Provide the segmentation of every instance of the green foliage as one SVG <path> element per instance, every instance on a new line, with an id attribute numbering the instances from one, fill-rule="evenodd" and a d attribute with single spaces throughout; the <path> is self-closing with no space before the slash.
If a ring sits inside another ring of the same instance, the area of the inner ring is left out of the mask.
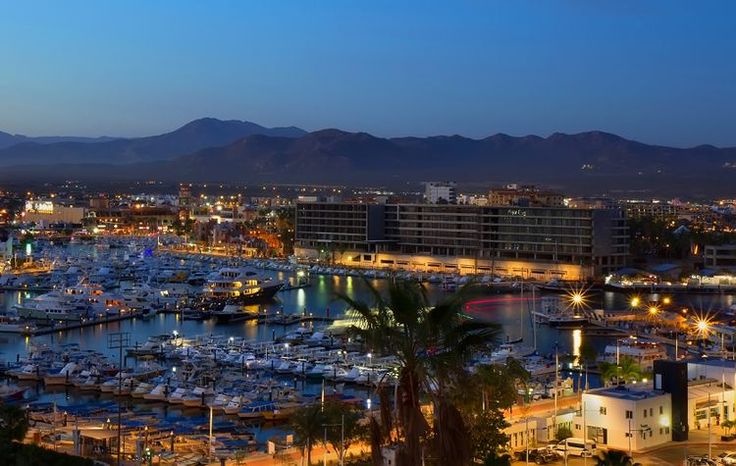
<path id="1" fill-rule="evenodd" d="M 295 437 L 295 444 L 301 447 L 302 452 L 306 452 L 307 460 L 307 464 L 311 465 L 311 454 L 313 446 L 322 440 L 324 429 L 324 418 L 320 404 L 316 404 L 301 408 L 294 413 L 291 418 L 291 426 L 294 431 Z"/>
<path id="2" fill-rule="evenodd" d="M 634 463 L 632 458 L 622 451 L 616 450 L 601 451 L 596 458 L 596 466 L 640 466 L 640 463 Z"/>
<path id="3" fill-rule="evenodd" d="M 438 413 L 442 410 L 448 416 L 438 416 L 435 423 L 437 457 L 444 462 L 452 461 L 459 465 L 464 464 L 463 457 L 458 457 L 467 438 L 466 428 L 461 417 L 453 415 L 455 408 L 447 405 L 442 406 L 452 389 L 466 379 L 464 365 L 473 350 L 495 338 L 499 330 L 499 325 L 472 320 L 464 314 L 464 305 L 474 294 L 476 289 L 471 285 L 465 286 L 439 303 L 430 304 L 425 287 L 416 282 L 399 280 L 391 283 L 387 296 L 383 296 L 366 280 L 374 298 L 373 305 L 356 301 L 346 295 L 338 296 L 361 316 L 361 325 L 351 328 L 352 333 L 367 345 L 366 350 L 395 355 L 399 362 L 398 389 L 399 393 L 398 422 L 401 433 L 399 454 L 406 465 L 421 464 L 421 442 L 429 433 L 429 426 L 420 409 L 420 399 L 422 395 L 430 396 Z"/>
<path id="4" fill-rule="evenodd" d="M 2 460 L 0 464 L 11 466 L 36 466 L 40 465 L 49 466 L 93 466 L 94 462 L 90 459 L 57 452 L 34 445 L 29 445 L 17 443 L 4 446 L 2 453 Z"/>
<path id="5" fill-rule="evenodd" d="M 22 441 L 24 438 L 28 429 L 28 422 L 25 411 L 18 407 L 13 405 L 0 405 L 0 445 L 6 446 L 15 441 Z"/>
<path id="6" fill-rule="evenodd" d="M 511 459 L 510 455 L 506 454 L 499 454 L 495 452 L 486 457 L 483 463 L 483 466 L 511 466 Z"/>
<path id="7" fill-rule="evenodd" d="M 503 430 L 509 426 L 508 422 L 505 420 L 504 413 L 497 409 L 486 409 L 477 413 L 473 416 L 466 416 L 468 432 L 470 436 L 472 453 L 475 458 L 488 458 L 494 456 L 508 443 L 509 439 L 508 435 L 504 434 Z"/>
<path id="8" fill-rule="evenodd" d="M 625 383 L 638 382 L 645 376 L 644 372 L 634 359 L 629 356 L 621 356 L 619 359 L 619 364 L 604 362 L 599 363 L 599 368 L 601 372 L 601 377 L 605 384 L 608 384 L 615 380 Z"/>
<path id="9" fill-rule="evenodd" d="M 566 426 L 562 426 L 557 428 L 557 430 L 555 434 L 555 440 L 559 442 L 565 439 L 572 437 L 572 432 L 570 428 Z"/>
<path id="10" fill-rule="evenodd" d="M 359 440 L 368 438 L 368 430 L 366 425 L 361 422 L 363 418 L 362 410 L 355 406 L 334 401 L 326 403 L 322 412 L 323 424 L 327 426 L 326 436 L 327 442 L 338 454 L 339 458 L 344 458 L 346 452 L 352 444 Z"/>

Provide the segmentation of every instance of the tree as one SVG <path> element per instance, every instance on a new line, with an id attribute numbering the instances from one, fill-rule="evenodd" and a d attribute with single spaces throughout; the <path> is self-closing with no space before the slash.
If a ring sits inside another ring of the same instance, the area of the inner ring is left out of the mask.
<path id="1" fill-rule="evenodd" d="M 566 426 L 559 426 L 555 434 L 555 440 L 559 442 L 568 438 L 572 437 L 572 432 L 570 428 Z"/>
<path id="2" fill-rule="evenodd" d="M 371 305 L 357 301 L 344 294 L 337 295 L 360 315 L 360 324 L 351 328 L 351 332 L 365 343 L 370 350 L 385 354 L 395 355 L 399 363 L 398 384 L 398 423 L 401 433 L 398 455 L 403 465 L 412 466 L 420 464 L 422 455 L 421 442 L 429 433 L 429 426 L 420 409 L 420 397 L 424 394 L 431 398 L 435 406 L 435 432 L 438 459 L 444 464 L 466 465 L 470 460 L 467 426 L 447 395 L 455 382 L 466 377 L 464 366 L 471 352 L 496 337 L 499 325 L 473 320 L 463 313 L 464 305 L 476 290 L 470 283 L 435 305 L 430 304 L 425 288 L 417 282 L 397 280 L 391 283 L 385 298 L 366 280 L 375 302 Z"/>
<path id="3" fill-rule="evenodd" d="M 614 379 L 618 382 L 628 383 L 640 381 L 642 379 L 643 373 L 641 368 L 631 356 L 621 356 L 619 359 L 619 364 L 605 362 L 601 362 L 599 365 L 601 372 L 601 378 L 607 386 Z"/>
<path id="4" fill-rule="evenodd" d="M 323 418 L 326 429 L 326 438 L 327 442 L 337 453 L 341 465 L 344 461 L 345 455 L 351 444 L 367 436 L 367 429 L 364 423 L 361 422 L 363 418 L 362 411 L 356 407 L 336 401 L 324 403 Z"/>
<path id="5" fill-rule="evenodd" d="M 25 411 L 18 407 L 13 405 L 2 405 L 0 408 L 0 449 L 5 450 L 11 447 L 13 442 L 20 442 L 24 439 L 28 429 L 28 421 Z"/>
<path id="6" fill-rule="evenodd" d="M 641 466 L 640 463 L 634 463 L 632 458 L 622 451 L 616 450 L 601 451 L 596 458 L 596 466 Z"/>
<path id="7" fill-rule="evenodd" d="M 236 466 L 246 466 L 246 462 L 244 461 L 247 456 L 247 452 L 245 450 L 239 449 L 234 452 L 233 458 L 235 462 Z"/>
<path id="8" fill-rule="evenodd" d="M 311 466 L 311 455 L 314 445 L 320 441 L 324 430 L 325 418 L 322 411 L 322 407 L 318 404 L 313 404 L 299 409 L 291 416 L 291 427 L 293 428 L 295 436 L 295 444 L 301 447 L 303 457 L 305 452 L 307 457 L 307 464 Z"/>
<path id="9" fill-rule="evenodd" d="M 579 351 L 580 353 L 580 360 L 584 367 L 585 377 L 585 390 L 587 391 L 589 387 L 588 380 L 588 373 L 589 365 L 595 362 L 597 358 L 598 354 L 597 350 L 587 338 L 581 344 Z"/>

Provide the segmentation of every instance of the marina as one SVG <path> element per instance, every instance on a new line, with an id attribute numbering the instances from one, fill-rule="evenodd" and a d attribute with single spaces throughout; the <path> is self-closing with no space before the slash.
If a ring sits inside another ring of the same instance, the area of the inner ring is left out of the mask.
<path id="1" fill-rule="evenodd" d="M 343 293 L 358 299 L 371 299 L 369 284 L 381 292 L 393 280 L 421 280 L 434 301 L 471 282 L 484 289 L 482 295 L 467 304 L 467 315 L 503 325 L 498 347 L 475 356 L 468 369 L 517 359 L 531 376 L 528 394 L 537 410 L 559 399 L 561 407 L 576 399 L 583 385 L 594 387 L 604 385 L 599 367 L 583 367 L 580 352 L 585 342 L 597 348 L 603 362 L 615 360 L 615 354 L 636 358 L 647 369 L 655 358 L 672 355 L 678 343 L 664 335 L 648 335 L 649 324 L 631 309 L 628 295 L 606 292 L 584 293 L 585 305 L 576 305 L 576 291 L 544 291 L 533 281 L 504 281 L 495 277 L 382 271 L 175 252 L 157 245 L 162 239 L 102 238 L 94 245 L 40 246 L 34 259 L 54 266 L 35 276 L 36 291 L 5 291 L 0 305 L 4 310 L 0 348 L 5 402 L 26 404 L 37 427 L 73 433 L 70 425 L 82 425 L 80 433 L 98 437 L 73 444 L 80 452 L 92 445 L 109 449 L 114 441 L 119 406 L 124 443 L 122 451 L 135 458 L 154 441 L 165 458 L 168 450 L 178 451 L 175 457 L 232 456 L 238 449 L 256 455 L 272 444 L 289 452 L 290 413 L 326 398 L 369 411 L 380 407 L 379 387 L 396 385 L 397 363 L 393 356 L 374 354 L 346 331 L 359 320 L 336 295 Z M 717 307 L 727 312 L 732 298 L 695 295 L 677 305 Z M 706 351 L 702 344 L 685 345 L 682 354 Z M 125 344 L 116 349 L 109 338 L 124 335 Z M 260 283 L 269 287 L 268 297 L 259 292 Z M 98 433 L 99 425 L 110 432 L 109 438 Z M 635 343 L 626 339 L 633 334 L 641 335 Z M 714 343 L 707 351 L 724 351 Z"/>

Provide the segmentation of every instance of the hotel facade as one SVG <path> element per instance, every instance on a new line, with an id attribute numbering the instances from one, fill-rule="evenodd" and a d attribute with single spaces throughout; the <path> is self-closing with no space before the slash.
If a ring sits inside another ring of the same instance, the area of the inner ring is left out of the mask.
<path id="1" fill-rule="evenodd" d="M 477 206 L 469 205 L 419 204 L 378 204 L 339 202 L 298 202 L 296 206 L 296 220 L 295 253 L 298 257 L 350 266 L 409 270 L 421 272 L 451 272 L 463 274 L 489 274 L 545 279 L 579 280 L 599 277 L 625 266 L 629 251 L 628 228 L 624 213 L 616 209 L 579 209 L 560 207 Z"/>

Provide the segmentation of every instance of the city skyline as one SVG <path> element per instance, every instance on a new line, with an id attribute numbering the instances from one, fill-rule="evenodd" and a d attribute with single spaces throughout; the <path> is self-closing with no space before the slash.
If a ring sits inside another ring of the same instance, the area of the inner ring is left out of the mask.
<path id="1" fill-rule="evenodd" d="M 703 144 L 735 146 L 736 92 L 731 84 L 736 78 L 736 64 L 726 59 L 734 49 L 736 37 L 728 21 L 735 7 L 726 1 L 696 6 L 683 2 L 623 3 L 605 2 L 592 6 L 572 1 L 545 5 L 521 2 L 510 5 L 470 3 L 448 5 L 432 2 L 360 6 L 327 2 L 312 5 L 290 2 L 277 5 L 221 3 L 204 6 L 186 2 L 64 5 L 38 1 L 33 10 L 26 5 L 7 5 L 0 23 L 0 43 L 8 44 L 4 59 L 7 71 L 0 80 L 0 96 L 5 108 L 0 113 L 0 130 L 32 136 L 53 135 L 136 137 L 162 133 L 189 120 L 205 116 L 253 121 L 268 126 L 298 126 L 310 131 L 333 127 L 387 137 L 458 134 L 478 139 L 498 132 L 514 135 L 564 133 L 600 130 L 648 143 L 685 147 Z"/>

